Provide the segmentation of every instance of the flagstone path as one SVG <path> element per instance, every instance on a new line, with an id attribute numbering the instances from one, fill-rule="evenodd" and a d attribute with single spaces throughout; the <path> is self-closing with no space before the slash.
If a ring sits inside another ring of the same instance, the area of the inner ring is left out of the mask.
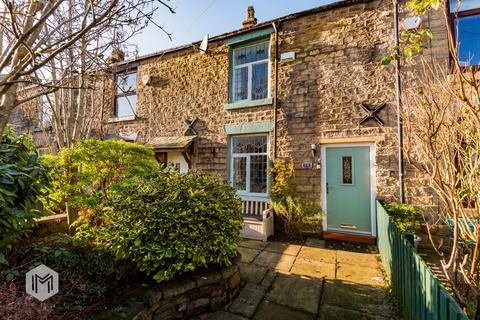
<path id="1" fill-rule="evenodd" d="M 199 319 L 224 320 L 244 320 L 248 319 L 261 320 L 284 320 L 353 319 L 357 320 L 370 319 L 382 320 L 393 319 L 393 309 L 388 299 L 381 267 L 376 254 L 345 251 L 327 248 L 322 240 L 308 238 L 304 245 L 297 245 L 270 241 L 266 243 L 252 240 L 243 240 L 239 248 L 241 254 L 240 271 L 243 286 L 236 298 L 221 311 L 199 317 Z"/>

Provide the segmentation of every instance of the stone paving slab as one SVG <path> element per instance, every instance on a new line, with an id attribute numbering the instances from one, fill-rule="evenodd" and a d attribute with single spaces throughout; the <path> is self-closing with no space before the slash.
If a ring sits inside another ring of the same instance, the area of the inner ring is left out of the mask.
<path id="1" fill-rule="evenodd" d="M 260 241 L 256 240 L 246 239 L 242 239 L 240 242 L 239 247 L 243 247 L 252 249 L 263 250 L 267 244 L 267 242 Z"/>
<path id="2" fill-rule="evenodd" d="M 384 287 L 385 283 L 379 262 L 374 254 L 338 250 L 343 246 L 327 248 L 323 240 L 308 238 L 303 246 L 279 242 L 264 242 L 253 240 L 242 240 L 238 250 L 243 255 L 239 264 L 241 280 L 244 286 L 236 298 L 220 312 L 199 317 L 199 319 L 230 320 L 311 320 L 326 319 L 383 320 L 390 319 L 393 310 Z"/>
<path id="3" fill-rule="evenodd" d="M 296 256 L 299 252 L 302 247 L 301 245 L 296 245 L 282 242 L 274 241 L 270 241 L 272 242 L 268 242 L 268 243 L 264 250 L 281 254 Z"/>
<path id="4" fill-rule="evenodd" d="M 256 284 L 260 284 L 264 278 L 268 271 L 268 268 L 257 265 L 255 265 L 247 263 L 238 263 L 240 271 L 240 276 L 242 281 L 246 281 L 250 283 Z"/>
<path id="5" fill-rule="evenodd" d="M 295 260 L 295 256 L 285 255 L 267 251 L 262 251 L 253 262 L 254 264 L 267 267 L 273 269 L 285 272 L 289 272 Z"/>
<path id="6" fill-rule="evenodd" d="M 261 285 L 267 288 L 269 288 L 271 285 L 273 281 L 277 274 L 278 273 L 274 270 L 271 270 L 270 268 L 261 283 Z"/>
<path id="7" fill-rule="evenodd" d="M 227 307 L 230 312 L 249 318 L 252 317 L 263 298 L 266 292 L 266 288 L 255 284 L 247 283 L 243 289 L 240 292 L 237 298 Z"/>
<path id="8" fill-rule="evenodd" d="M 375 286 L 384 287 L 385 283 L 383 275 L 381 271 L 378 267 L 365 267 L 342 263 L 337 263 L 336 278 L 342 280 L 363 284 Z"/>
<path id="9" fill-rule="evenodd" d="M 336 263 L 337 251 L 335 250 L 325 249 L 321 248 L 309 247 L 303 246 L 298 255 L 299 258 L 321 261 L 329 263 Z"/>
<path id="10" fill-rule="evenodd" d="M 299 258 L 298 257 L 295 261 L 291 270 L 291 273 L 301 275 L 305 275 L 314 278 L 323 278 L 325 277 L 333 279 L 335 278 L 335 271 L 336 267 L 334 263 L 329 263 L 321 261 Z"/>
<path id="11" fill-rule="evenodd" d="M 266 299 L 273 302 L 298 310 L 314 314 L 318 312 L 319 305 L 322 288 L 322 282 L 317 280 L 307 278 L 295 275 L 279 273 L 275 278 L 273 282 L 270 291 L 266 294 Z"/>
<path id="12" fill-rule="evenodd" d="M 338 280 L 325 280 L 322 302 L 323 304 L 354 310 L 361 311 L 372 314 L 388 317 L 392 316 L 392 307 L 390 306 L 386 292 L 384 288 L 358 284 L 353 282 L 346 282 Z"/>
<path id="13" fill-rule="evenodd" d="M 248 319 L 231 313 L 224 311 L 219 311 L 209 315 L 204 319 L 213 320 L 248 320 Z"/>
<path id="14" fill-rule="evenodd" d="M 240 254 L 240 261 L 246 263 L 251 263 L 257 256 L 260 252 L 260 250 L 258 249 L 253 249 L 245 247 L 238 247 L 237 250 Z"/>
<path id="15" fill-rule="evenodd" d="M 346 320 L 384 320 L 391 319 L 380 316 L 357 311 L 328 305 L 323 305 L 320 311 L 318 320 L 330 320 L 334 319 L 341 320 L 339 319 Z"/>
<path id="16" fill-rule="evenodd" d="M 347 251 L 338 250 L 337 253 L 337 262 L 342 263 L 347 263 L 349 264 L 361 266 L 368 267 L 374 266 L 378 264 L 378 261 L 375 255 L 366 253 L 353 252 Z"/>
<path id="17" fill-rule="evenodd" d="M 253 319 L 256 320 L 315 320 L 315 316 L 313 315 L 289 308 L 288 307 L 265 300 L 261 304 L 258 309 Z"/>

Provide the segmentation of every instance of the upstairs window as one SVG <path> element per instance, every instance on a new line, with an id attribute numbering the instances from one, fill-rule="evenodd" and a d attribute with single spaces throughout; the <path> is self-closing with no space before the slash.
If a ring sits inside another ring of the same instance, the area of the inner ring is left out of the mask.
<path id="1" fill-rule="evenodd" d="M 456 40 L 457 49 L 460 65 L 465 67 L 472 66 L 476 66 L 480 65 L 480 1 L 476 0 L 450 0 L 451 23 L 452 22 L 454 36 Z"/>
<path id="2" fill-rule="evenodd" d="M 51 94 L 44 95 L 40 97 L 40 103 L 41 107 L 38 113 L 39 125 L 40 128 L 45 129 L 49 128 L 52 124 L 53 116 L 53 110 L 55 106 L 55 94 L 53 93 L 49 93 Z"/>
<path id="3" fill-rule="evenodd" d="M 136 70 L 132 71 L 127 71 L 115 74 L 115 79 L 116 88 L 115 99 L 115 116 L 119 118 L 130 117 L 135 116 L 136 110 L 136 105 L 137 99 L 136 90 L 137 74 Z"/>
<path id="4" fill-rule="evenodd" d="M 267 189 L 268 149 L 268 139 L 267 135 L 257 135 L 253 136 L 231 136 L 231 178 L 232 186 L 236 189 L 238 194 L 267 195 Z"/>
<path id="5" fill-rule="evenodd" d="M 235 48 L 233 52 L 232 88 L 232 102 L 264 99 L 268 97 L 269 59 L 269 50 L 270 52 L 269 42 L 263 42 L 263 43 Z"/>

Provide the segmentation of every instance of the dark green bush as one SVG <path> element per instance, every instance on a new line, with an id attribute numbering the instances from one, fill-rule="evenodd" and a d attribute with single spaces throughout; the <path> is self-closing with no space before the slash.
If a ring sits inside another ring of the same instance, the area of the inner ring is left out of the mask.
<path id="1" fill-rule="evenodd" d="M 0 264 L 6 262 L 5 257 L 6 252 L 13 242 L 17 240 L 35 224 L 34 218 L 43 214 L 43 205 L 40 199 L 45 196 L 50 183 L 49 174 L 48 169 L 41 164 L 35 147 L 30 137 L 24 134 L 17 136 L 11 128 L 7 126 L 0 141 Z"/>
<path id="2" fill-rule="evenodd" d="M 186 174 L 181 174 L 169 169 L 162 169 L 156 162 L 150 149 L 136 144 L 117 141 L 84 140 L 71 149 L 62 150 L 59 154 L 45 159 L 55 170 L 55 189 L 78 215 L 78 220 L 74 223 L 76 239 L 92 243 L 109 251 L 119 260 L 133 261 L 137 268 L 158 281 L 163 281 L 171 278 L 176 274 L 186 272 L 211 263 L 228 266 L 236 253 L 240 230 L 242 226 L 241 203 L 235 192 L 227 183 L 211 177 L 191 172 Z"/>
<path id="3" fill-rule="evenodd" d="M 384 207 L 388 213 L 393 219 L 394 222 L 402 233 L 415 233 L 416 229 L 417 223 L 418 222 L 422 221 L 422 217 L 420 209 L 408 204 L 390 203 L 384 205 Z"/>
<path id="4" fill-rule="evenodd" d="M 105 211 L 105 221 L 100 232 L 101 241 L 120 259 L 127 259 L 134 262 L 140 270 L 160 282 L 171 278 L 176 274 L 190 271 L 208 264 L 230 265 L 232 258 L 236 256 L 236 250 L 239 240 L 239 233 L 242 226 L 241 207 L 241 200 L 235 195 L 235 191 L 226 183 L 205 175 L 194 173 L 182 174 L 167 170 L 159 171 L 156 177 L 147 179 L 140 185 L 122 185 L 112 200 L 112 209 Z"/>

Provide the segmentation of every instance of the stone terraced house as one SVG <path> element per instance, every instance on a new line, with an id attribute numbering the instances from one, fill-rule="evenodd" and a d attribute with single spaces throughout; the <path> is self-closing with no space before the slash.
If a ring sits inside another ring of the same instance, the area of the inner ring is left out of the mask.
<path id="1" fill-rule="evenodd" d="M 320 202 L 325 213 L 323 221 L 324 237 L 372 241 L 376 237 L 375 199 L 398 200 L 399 188 L 395 71 L 393 67 L 381 67 L 380 62 L 394 44 L 393 3 L 387 0 L 346 0 L 260 23 L 254 17 L 253 7 L 248 9 L 248 16 L 241 29 L 212 37 L 202 44 L 198 42 L 125 61 L 118 53 L 111 81 L 111 108 L 104 109 L 102 129 L 104 136 L 134 141 L 154 148 L 157 160 L 182 171 L 197 170 L 228 179 L 244 200 L 245 212 L 258 214 L 268 206 L 269 181 L 267 171 L 274 158 L 291 159 L 295 165 L 297 190 Z M 425 23 L 436 34 L 425 53 L 428 58 L 448 66 L 449 58 L 446 28 L 442 14 L 433 12 Z M 428 187 L 426 179 L 407 168 L 405 175 L 405 197 L 407 202 L 422 206 L 435 207 L 439 201 Z M 463 25 L 480 27 L 477 2 L 464 0 L 459 12 L 470 20 Z M 476 34 L 476 44 L 464 49 L 460 55 L 479 51 L 480 36 Z M 472 41 L 471 34 L 459 34 L 460 39 Z M 462 27 L 462 16 L 455 21 Z M 408 67 L 402 77 L 407 78 Z"/>

